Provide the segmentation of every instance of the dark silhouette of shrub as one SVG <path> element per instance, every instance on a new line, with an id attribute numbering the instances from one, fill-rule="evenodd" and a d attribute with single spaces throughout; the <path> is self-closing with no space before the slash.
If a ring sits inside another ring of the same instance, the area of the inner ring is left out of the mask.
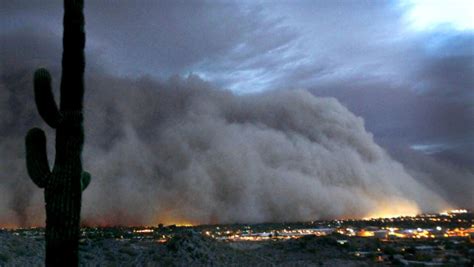
<path id="1" fill-rule="evenodd" d="M 84 20 L 83 10 L 84 0 L 64 0 L 64 27 L 63 44 L 62 73 L 60 89 L 60 105 L 59 109 L 55 102 L 51 85 L 51 77 L 48 71 L 42 68 L 37 70 L 34 75 L 34 85 L 35 99 L 38 111 L 41 116 L 48 125 L 56 130 L 56 157 L 52 171 L 50 170 L 46 151 L 46 138 L 44 132 L 38 128 L 30 129 L 26 137 L 26 159 L 28 174 L 36 185 L 44 189 L 46 208 L 46 266 L 78 266 L 78 242 L 80 231 L 80 216 L 82 192 L 90 182 L 91 177 L 89 173 L 83 171 L 81 157 L 84 140 L 83 119 L 84 74 L 85 62 L 84 49 L 85 43 Z"/>

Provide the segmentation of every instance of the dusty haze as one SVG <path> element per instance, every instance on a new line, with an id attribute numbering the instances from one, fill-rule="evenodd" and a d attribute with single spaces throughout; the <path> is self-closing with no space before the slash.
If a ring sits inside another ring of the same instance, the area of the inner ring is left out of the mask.
<path id="1" fill-rule="evenodd" d="M 310 220 L 322 218 L 360 217 L 393 214 L 413 214 L 423 211 L 437 211 L 450 207 L 460 206 L 470 196 L 457 200 L 449 199 L 450 192 L 430 183 L 431 172 L 407 169 L 388 155 L 365 129 L 363 119 L 354 115 L 334 98 L 319 98 L 303 90 L 282 90 L 256 94 L 238 95 L 211 86 L 196 76 L 173 77 L 166 81 L 158 81 L 147 78 L 136 79 L 118 78 L 106 73 L 95 64 L 93 55 L 89 55 L 85 107 L 86 144 L 84 148 L 84 168 L 93 174 L 92 183 L 84 193 L 82 217 L 85 223 L 91 225 L 177 223 L 220 223 Z M 44 221 L 42 190 L 37 189 L 26 175 L 23 138 L 30 127 L 37 126 L 47 129 L 51 163 L 54 158 L 53 152 L 54 135 L 38 117 L 34 103 L 31 77 L 37 63 L 51 67 L 56 86 L 59 80 L 59 47 L 42 46 L 22 44 L 22 52 L 16 55 L 2 54 L 0 97 L 0 109 L 2 113 L 0 153 L 2 168 L 0 175 L 0 224 L 4 226 L 23 226 L 42 225 Z M 11 37 L 4 47 L 19 45 L 22 39 L 20 35 Z M 41 44 L 49 42 L 38 37 Z"/>

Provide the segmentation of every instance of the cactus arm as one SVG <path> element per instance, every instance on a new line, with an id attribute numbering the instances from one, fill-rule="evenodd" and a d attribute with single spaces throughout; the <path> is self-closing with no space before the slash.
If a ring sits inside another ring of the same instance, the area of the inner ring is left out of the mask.
<path id="1" fill-rule="evenodd" d="M 53 95 L 51 83 L 51 77 L 47 69 L 41 68 L 35 72 L 34 77 L 34 84 L 35 100 L 37 107 L 39 113 L 44 120 L 49 126 L 53 128 L 57 128 L 62 119 L 62 117 L 59 111 Z"/>
<path id="2" fill-rule="evenodd" d="M 91 174 L 89 172 L 85 171 L 83 171 L 81 178 L 81 185 L 82 191 L 84 191 L 90 183 L 91 179 Z"/>
<path id="3" fill-rule="evenodd" d="M 61 93 L 61 97 L 60 110 L 63 111 L 67 110 L 82 111 L 84 90 L 84 74 L 85 62 L 84 49 L 85 45 L 84 16 L 83 12 L 84 4 L 84 0 L 64 0 L 64 18 L 63 23 L 64 27 L 63 44 L 64 49 L 63 53 L 62 64 Z"/>
<path id="4" fill-rule="evenodd" d="M 26 147 L 26 156 L 27 170 L 30 177 L 35 184 L 40 188 L 44 188 L 51 173 L 48 162 L 46 150 L 46 138 L 44 133 L 41 129 L 37 128 L 33 128 L 29 130 L 25 139 Z"/>

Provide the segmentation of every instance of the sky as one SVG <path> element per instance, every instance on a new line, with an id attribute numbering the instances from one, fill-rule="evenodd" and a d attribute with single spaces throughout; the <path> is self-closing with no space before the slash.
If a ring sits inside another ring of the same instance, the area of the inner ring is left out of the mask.
<path id="1" fill-rule="evenodd" d="M 262 97 L 261 92 L 305 90 L 316 96 L 334 97 L 354 114 L 361 117 L 368 132 L 372 133 L 376 142 L 408 168 L 415 162 L 427 167 L 434 174 L 441 176 L 442 172 L 432 166 L 450 166 L 468 174 L 454 179 L 439 177 L 434 181 L 445 186 L 471 178 L 474 166 L 474 2 L 469 0 L 437 1 L 408 0 L 400 1 L 339 0 L 333 1 L 152 1 L 99 0 L 85 2 L 88 73 L 100 70 L 120 79 L 148 79 L 165 80 L 176 75 L 183 77 L 194 75 L 222 91 L 229 91 L 236 95 Z M 31 55 L 31 63 L 44 63 L 43 55 L 29 52 L 35 45 L 44 44 L 44 36 L 59 49 L 62 32 L 62 1 L 17 0 L 11 1 L 1 0 L 0 17 L 2 39 L 20 42 L 4 42 L 2 52 L 8 54 Z M 14 68 L 5 61 L 0 72 L 6 73 Z M 60 52 L 55 59 L 59 64 Z"/>
<path id="2" fill-rule="evenodd" d="M 381 142 L 387 140 L 396 141 L 427 154 L 444 154 L 473 163 L 473 84 L 473 36 L 474 26 L 472 1 L 275 1 L 136 1 L 132 2 L 118 0 L 86 2 L 86 13 L 88 37 L 88 51 L 100 57 L 99 64 L 115 75 L 134 77 L 146 75 L 162 78 L 178 75 L 194 74 L 221 87 L 240 94 L 279 89 L 308 89 L 319 95 L 336 96 L 354 112 L 365 119 L 368 127 Z M 50 32 L 60 39 L 61 33 L 61 1 L 12 1 L 2 4 L 2 33 L 28 29 Z"/>

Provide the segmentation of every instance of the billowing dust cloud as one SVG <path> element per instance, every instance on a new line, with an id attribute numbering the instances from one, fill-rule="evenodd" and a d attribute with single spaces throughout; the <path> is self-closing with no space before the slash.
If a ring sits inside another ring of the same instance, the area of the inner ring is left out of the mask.
<path id="1" fill-rule="evenodd" d="M 413 214 L 422 211 L 438 211 L 450 205 L 425 186 L 416 181 L 405 169 L 374 142 L 372 135 L 365 130 L 363 120 L 354 115 L 333 98 L 318 98 L 303 90 L 276 91 L 242 96 L 214 88 L 195 76 L 184 78 L 174 77 L 164 83 L 145 78 L 136 80 L 112 77 L 97 68 L 87 74 L 86 111 L 86 144 L 84 148 L 84 166 L 93 176 L 92 183 L 84 193 L 82 217 L 86 225 L 95 225 L 181 223 L 222 223 L 312 220 L 322 218 L 360 217 L 380 215 Z M 23 138 L 29 127 L 38 126 L 47 129 L 38 116 L 33 101 L 31 82 L 32 67 L 28 65 L 24 68 L 1 69 L 2 79 L 0 86 L 1 133 L 0 156 L 2 167 L 0 174 L 0 225 L 7 226 L 43 225 L 44 219 L 42 191 L 36 188 L 26 175 Z M 47 130 L 50 162 L 54 159 L 54 131 Z M 60 74 L 53 68 L 56 85 Z"/>
<path id="2" fill-rule="evenodd" d="M 182 222 L 195 223 L 289 221 L 341 217 L 361 217 L 376 214 L 413 214 L 421 210 L 438 210 L 446 204 L 407 174 L 402 165 L 394 161 L 374 142 L 372 136 L 364 128 L 363 121 L 352 114 L 335 99 L 315 97 L 306 91 L 283 91 L 241 96 L 209 88 L 204 82 L 192 76 L 184 80 L 176 78 L 164 84 L 142 81 L 123 86 L 117 84 L 89 98 L 91 108 L 87 114 L 88 145 L 85 149 L 85 164 L 96 177 L 95 185 L 85 194 L 84 219 L 93 223 L 102 223 L 99 218 L 116 218 L 116 222 L 131 221 L 135 223 Z"/>
<path id="3" fill-rule="evenodd" d="M 86 125 L 87 142 L 84 151 L 84 165 L 93 175 L 93 182 L 84 194 L 83 217 L 86 224 L 100 224 L 217 223 L 310 220 L 320 218 L 361 217 L 379 214 L 414 214 L 421 210 L 438 210 L 447 204 L 408 175 L 403 166 L 390 158 L 373 140 L 372 136 L 364 129 L 363 120 L 355 116 L 333 98 L 318 98 L 305 91 L 282 91 L 242 96 L 211 88 L 197 77 L 192 76 L 186 79 L 174 78 L 164 84 L 150 80 L 124 81 L 115 79 L 90 80 L 87 98 Z M 19 153 L 9 166 L 12 170 L 9 175 L 21 179 L 27 189 L 17 188 L 17 192 L 2 187 L 2 219 L 28 225 L 42 222 L 41 191 L 27 186 L 32 183 L 25 178 L 23 154 Z M 2 142 L 2 159 L 9 159 L 9 151 L 17 150 L 13 143 L 21 147 L 23 142 Z M 28 203 L 23 203 L 22 194 L 34 195 Z M 53 134 L 48 136 L 51 143 Z"/>

